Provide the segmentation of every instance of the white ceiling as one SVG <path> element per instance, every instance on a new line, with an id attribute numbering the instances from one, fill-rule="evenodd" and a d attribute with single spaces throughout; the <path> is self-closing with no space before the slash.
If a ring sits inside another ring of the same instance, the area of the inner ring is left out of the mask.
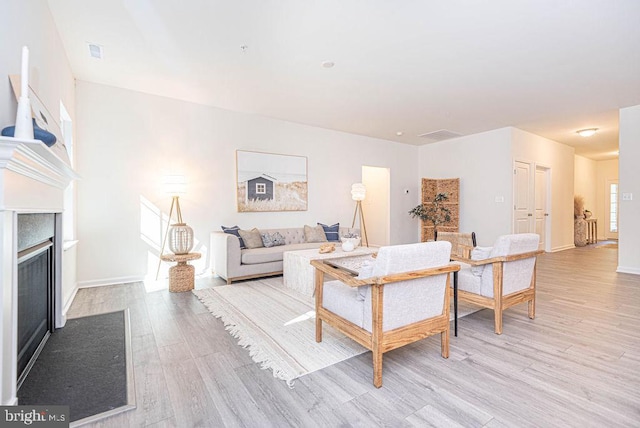
<path id="1" fill-rule="evenodd" d="M 92 0 L 48 0 L 74 74 L 78 79 L 331 129 L 417 145 L 433 142 L 417 135 L 444 129 L 465 135 L 512 125 L 576 148 L 576 153 L 597 160 L 618 157 L 618 108 L 640 104 L 640 0 L 393 0 Z M 104 60 L 90 59 L 87 42 L 103 45 Z M 601 129 L 593 138 L 579 137 L 574 131 L 594 127 Z M 335 61 L 334 68 L 323 68 L 322 61 Z"/>

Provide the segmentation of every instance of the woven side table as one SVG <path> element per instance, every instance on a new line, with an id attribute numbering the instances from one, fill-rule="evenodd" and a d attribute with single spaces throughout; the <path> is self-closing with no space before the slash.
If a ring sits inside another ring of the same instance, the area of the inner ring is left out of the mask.
<path id="1" fill-rule="evenodd" d="M 178 264 L 169 269 L 169 292 L 180 292 L 189 291 L 194 288 L 195 276 L 195 267 L 188 264 L 188 261 L 199 259 L 201 257 L 201 253 L 189 253 L 180 255 L 172 254 L 166 254 L 161 256 L 161 260 L 169 262 L 175 262 Z"/>

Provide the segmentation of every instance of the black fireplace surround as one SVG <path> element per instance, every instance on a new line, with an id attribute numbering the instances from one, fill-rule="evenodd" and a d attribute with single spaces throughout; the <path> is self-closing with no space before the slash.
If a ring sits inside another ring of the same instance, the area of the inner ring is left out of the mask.
<path id="1" fill-rule="evenodd" d="M 18 380 L 17 384 L 19 388 L 49 336 L 54 329 L 54 270 L 55 214 L 30 214 L 18 214 L 18 359 L 17 368 Z"/>

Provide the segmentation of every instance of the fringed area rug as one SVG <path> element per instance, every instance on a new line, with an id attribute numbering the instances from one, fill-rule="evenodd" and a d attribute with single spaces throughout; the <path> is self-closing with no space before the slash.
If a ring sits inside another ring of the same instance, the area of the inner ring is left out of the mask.
<path id="1" fill-rule="evenodd" d="M 320 344 L 315 342 L 315 307 L 313 298 L 284 287 L 282 277 L 276 277 L 203 289 L 193 290 L 193 292 L 215 317 L 221 319 L 232 336 L 238 339 L 239 345 L 248 349 L 253 360 L 260 364 L 262 368 L 272 370 L 274 377 L 284 380 L 291 386 L 294 379 L 368 351 L 324 322 L 323 325 L 323 340 Z M 476 311 L 480 308 L 459 304 L 459 318 Z"/>
<path id="2" fill-rule="evenodd" d="M 320 344 L 315 341 L 315 307 L 313 298 L 305 296 L 283 286 L 281 277 L 197 290 L 192 291 L 205 305 L 216 318 L 220 318 L 232 336 L 238 339 L 239 345 L 248 349 L 253 360 L 260 364 L 263 369 L 271 369 L 275 377 L 286 381 L 290 386 L 293 380 L 303 375 L 319 370 L 367 351 L 366 349 L 335 330 L 327 324 L 323 324 L 323 340 Z"/>

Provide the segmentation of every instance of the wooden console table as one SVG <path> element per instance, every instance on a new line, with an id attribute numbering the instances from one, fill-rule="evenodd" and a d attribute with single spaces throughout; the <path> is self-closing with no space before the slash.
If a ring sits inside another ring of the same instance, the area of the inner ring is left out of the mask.
<path id="1" fill-rule="evenodd" d="M 587 244 L 591 244 L 596 243 L 598 242 L 597 237 L 597 219 L 593 218 L 588 218 L 590 219 L 586 219 L 587 225 Z"/>
<path id="2" fill-rule="evenodd" d="M 188 264 L 188 261 L 199 259 L 201 257 L 201 253 L 190 253 L 186 254 L 166 254 L 161 256 L 161 260 L 169 262 L 175 262 L 178 264 L 169 269 L 169 292 L 180 292 L 189 291 L 194 288 L 195 276 L 195 267 Z"/>

